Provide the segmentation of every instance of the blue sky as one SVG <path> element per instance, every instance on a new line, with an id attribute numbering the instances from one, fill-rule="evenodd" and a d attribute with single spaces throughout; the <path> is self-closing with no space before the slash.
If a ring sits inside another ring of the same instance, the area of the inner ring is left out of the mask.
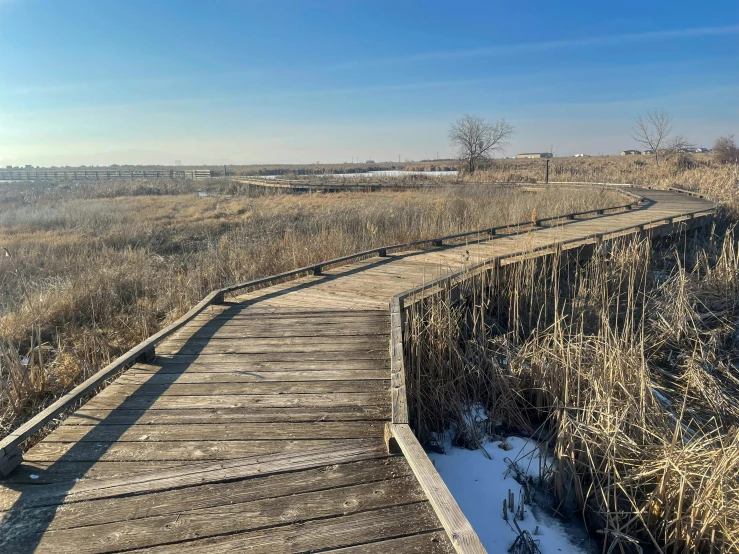
<path id="1" fill-rule="evenodd" d="M 675 118 L 675 132 L 700 145 L 709 146 L 718 135 L 739 133 L 739 4 L 738 0 L 578 2 L 319 0 L 0 0 L 0 164 L 62 165 L 124 163 L 276 163 L 341 162 L 356 159 L 418 159 L 451 156 L 446 133 L 451 122 L 466 112 L 492 119 L 506 118 L 517 130 L 508 153 L 554 149 L 558 155 L 612 153 L 635 146 L 629 135 L 631 119 L 651 108 L 666 108 Z"/>

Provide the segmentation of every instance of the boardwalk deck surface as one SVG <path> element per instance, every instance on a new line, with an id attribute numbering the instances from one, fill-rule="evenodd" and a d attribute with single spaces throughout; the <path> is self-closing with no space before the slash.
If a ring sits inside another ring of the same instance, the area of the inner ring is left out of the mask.
<path id="1" fill-rule="evenodd" d="M 389 302 L 391 296 L 471 263 L 560 241 L 580 238 L 713 207 L 703 200 L 662 191 L 639 191 L 655 202 L 650 207 L 472 244 L 373 258 L 243 295 L 208 309 L 159 346 L 154 363 L 134 365 L 24 455 L 24 463 L 0 485 L 0 552 L 30 552 L 233 552 L 450 553 L 454 549 L 404 457 L 387 454 L 383 437 L 384 423 L 390 419 Z"/>

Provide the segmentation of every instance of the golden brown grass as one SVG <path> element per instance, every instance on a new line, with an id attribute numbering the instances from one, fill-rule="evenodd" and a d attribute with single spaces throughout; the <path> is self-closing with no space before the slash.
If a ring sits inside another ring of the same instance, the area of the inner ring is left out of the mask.
<path id="1" fill-rule="evenodd" d="M 550 160 L 550 181 L 577 182 L 625 183 L 661 188 L 679 187 L 697 191 L 725 204 L 734 206 L 739 205 L 739 166 L 718 164 L 708 155 L 675 154 L 668 157 L 658 167 L 648 156 L 615 156 L 591 158 L 555 158 Z M 546 160 L 501 160 L 495 162 L 490 169 L 462 178 L 467 182 L 545 182 Z"/>
<path id="2" fill-rule="evenodd" d="M 558 512 L 578 511 L 605 542 L 604 552 L 634 552 L 634 543 L 663 552 L 739 552 L 739 453 L 736 360 L 739 349 L 735 326 L 739 316 L 739 262 L 735 238 L 732 233 L 704 244 L 678 241 L 655 252 L 649 242 L 623 241 L 602 247 L 583 265 L 572 258 L 548 257 L 508 266 L 497 276 L 470 281 L 459 301 L 444 293 L 414 308 L 407 334 L 409 405 L 415 427 L 425 441 L 435 441 L 435 434 L 457 428 L 456 442 L 475 446 L 480 439 L 468 425 L 470 406 L 483 404 L 496 426 L 491 433 L 528 432 L 548 443 L 557 463 L 546 485 L 556 494 Z"/>
<path id="3" fill-rule="evenodd" d="M 0 246 L 7 248 L 11 256 L 0 257 L 0 432 L 6 433 L 51 400 L 188 309 L 212 290 L 378 246 L 528 220 L 534 212 L 540 217 L 624 203 L 619 193 L 548 191 L 540 194 L 502 188 L 470 186 L 407 192 L 354 193 L 323 195 L 276 195 L 253 197 L 204 197 L 182 195 L 79 199 L 80 190 L 46 188 L 34 203 L 0 203 Z M 90 196 L 103 194 L 94 188 Z"/>

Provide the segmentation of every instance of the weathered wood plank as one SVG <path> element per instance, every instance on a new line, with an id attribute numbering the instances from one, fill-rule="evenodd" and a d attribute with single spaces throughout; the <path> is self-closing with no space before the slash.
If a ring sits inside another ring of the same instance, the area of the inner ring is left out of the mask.
<path id="1" fill-rule="evenodd" d="M 210 508 L 190 510 L 184 507 L 178 513 L 140 518 L 108 524 L 93 525 L 70 529 L 50 530 L 38 537 L 38 552 L 49 551 L 74 554 L 112 552 L 224 535 L 291 523 L 338 516 L 393 506 L 399 503 L 424 501 L 424 494 L 413 477 L 400 477 L 373 483 L 341 487 L 321 491 L 297 494 L 286 498 L 273 498 L 219 506 L 216 514 Z M 19 525 L 5 537 L 4 546 L 12 550 L 32 539 L 24 525 Z"/>
<path id="2" fill-rule="evenodd" d="M 280 352 L 272 352 L 267 355 L 241 354 L 158 355 L 155 361 L 150 364 L 136 364 L 133 368 L 154 368 L 161 367 L 166 368 L 176 365 L 180 371 L 183 364 L 196 370 L 201 371 L 211 368 L 216 371 L 223 367 L 232 372 L 234 365 L 240 369 L 269 371 L 272 370 L 353 369 L 381 369 L 390 367 L 387 352 L 374 352 L 366 356 L 361 353 L 356 353 L 348 360 L 344 353 L 334 352 L 293 354 Z"/>
<path id="3" fill-rule="evenodd" d="M 430 531 L 403 537 L 395 538 L 354 546 L 328 550 L 323 552 L 330 554 L 445 554 L 454 554 L 454 549 L 443 531 Z"/>
<path id="4" fill-rule="evenodd" d="M 337 393 L 333 394 L 297 394 L 255 395 L 243 394 L 237 395 L 165 396 L 99 394 L 85 405 L 96 408 L 153 409 L 168 409 L 237 408 L 318 408 L 327 406 L 346 407 L 382 406 L 387 404 L 387 393 Z"/>
<path id="5" fill-rule="evenodd" d="M 147 472 L 164 470 L 193 464 L 191 462 L 183 461 L 115 462 L 96 462 L 92 464 L 85 462 L 44 462 L 40 461 L 32 462 L 24 461 L 10 476 L 0 481 L 0 503 L 8 509 L 14 504 L 17 498 L 14 494 L 19 489 L 19 485 L 30 484 L 36 487 L 43 484 L 73 483 L 76 479 L 106 479 Z"/>
<path id="6" fill-rule="evenodd" d="M 315 422 L 286 424 L 282 422 L 229 424 L 225 423 L 148 425 L 126 425 L 102 423 L 95 425 L 63 425 L 48 437 L 45 442 L 140 442 L 216 440 L 265 440 L 366 438 L 383 436 L 384 422 L 341 422 Z"/>
<path id="7" fill-rule="evenodd" d="M 365 393 L 380 392 L 389 389 L 389 380 L 323 381 L 309 381 L 279 382 L 275 381 L 243 383 L 192 383 L 150 384 L 129 376 L 123 376 L 105 390 L 104 395 L 168 396 L 235 395 L 247 394 L 260 395 L 267 395 L 333 393 Z"/>
<path id="8" fill-rule="evenodd" d="M 100 422 L 107 424 L 147 425 L 218 423 L 229 424 L 269 422 L 292 423 L 322 421 L 357 421 L 388 420 L 390 416 L 390 405 L 338 406 L 328 405 L 311 408 L 258 407 L 250 406 L 238 408 L 201 408 L 179 409 L 142 409 L 136 410 L 126 409 L 94 408 L 89 404 L 71 414 L 62 425 L 88 425 Z"/>
<path id="9" fill-rule="evenodd" d="M 332 548 L 368 544 L 384 539 L 438 530 L 438 521 L 427 502 L 395 506 L 330 519 L 308 521 L 300 524 L 275 527 L 258 531 L 192 541 L 175 545 L 167 545 L 146 550 L 154 554 L 172 553 L 177 554 L 223 554 L 235 552 L 248 552 L 256 554 L 296 553 L 325 550 Z M 131 551 L 137 554 L 144 551 Z"/>
<path id="10" fill-rule="evenodd" d="M 169 462 L 170 468 L 165 467 L 165 462 L 138 462 L 144 468 L 149 467 L 152 471 L 127 472 L 122 471 L 118 477 L 106 474 L 104 478 L 87 478 L 75 481 L 72 487 L 53 485 L 35 488 L 33 497 L 28 501 L 28 506 L 42 506 L 85 501 L 107 498 L 117 498 L 134 495 L 151 494 L 155 492 L 179 489 L 210 483 L 236 481 L 256 476 L 304 470 L 357 461 L 379 458 L 387 459 L 383 447 L 375 441 L 371 444 L 346 441 L 327 451 L 323 442 L 320 446 L 307 447 L 299 451 L 285 452 L 213 462 L 195 462 L 189 461 Z M 90 469 L 100 466 L 127 467 L 137 462 L 98 462 Z M 76 462 L 58 462 L 71 465 Z M 42 466 L 41 462 L 33 462 L 37 466 Z"/>
<path id="11" fill-rule="evenodd" d="M 28 536 L 43 530 L 39 524 L 46 513 L 36 513 L 43 508 L 54 510 L 53 519 L 47 528 L 51 530 L 120 522 L 139 518 L 181 513 L 183 509 L 198 510 L 226 505 L 287 496 L 314 491 L 387 480 L 412 475 L 410 468 L 402 457 L 391 457 L 341 463 L 322 467 L 253 477 L 244 480 L 216 482 L 142 494 L 87 500 L 83 502 L 70 502 L 68 497 L 48 495 L 50 487 L 29 486 L 24 489 L 24 512 L 16 516 Z"/>
<path id="12" fill-rule="evenodd" d="M 329 450 L 343 446 L 366 447 L 378 444 L 377 439 L 328 439 L 326 440 L 272 440 L 230 441 L 208 440 L 157 442 L 90 442 L 70 443 L 42 441 L 27 453 L 26 458 L 29 462 L 42 461 L 69 461 L 86 462 L 109 461 L 186 461 L 229 460 L 265 454 L 286 454 L 300 452 L 307 449 L 324 448 Z"/>
<path id="13" fill-rule="evenodd" d="M 408 423 L 408 411 L 406 395 L 406 386 L 405 381 L 406 375 L 404 363 L 403 348 L 403 335 L 402 318 L 401 305 L 397 296 L 392 299 L 390 304 L 391 318 L 391 334 L 390 345 L 391 367 L 391 391 L 392 423 Z"/>
<path id="14" fill-rule="evenodd" d="M 386 338 L 389 334 L 387 327 L 363 325 L 356 325 L 349 327 L 336 325 L 331 327 L 306 325 L 293 327 L 253 327 L 230 324 L 228 325 L 214 325 L 185 329 L 173 335 L 172 340 L 192 340 L 200 337 L 218 339 L 248 339 L 256 342 L 272 340 L 275 342 L 284 341 L 288 344 L 292 341 L 303 339 L 317 338 L 321 342 L 328 342 L 332 340 L 342 340 L 346 338 L 351 341 L 353 337 L 375 337 L 379 340 Z"/>
<path id="15" fill-rule="evenodd" d="M 227 383 L 241 384 L 250 383 L 279 382 L 283 383 L 313 381 L 351 381 L 374 380 L 390 380 L 388 369 L 334 370 L 330 369 L 320 370 L 280 371 L 252 371 L 248 368 L 236 369 L 240 366 L 233 366 L 231 371 L 209 372 L 195 372 L 180 368 L 180 371 L 164 372 L 160 370 L 142 371 L 137 371 L 140 367 L 128 371 L 118 382 L 137 382 L 152 385 L 174 384 Z"/>
<path id="16" fill-rule="evenodd" d="M 263 360 L 297 360 L 304 356 L 308 359 L 324 360 L 341 359 L 348 357 L 387 357 L 387 348 L 380 347 L 376 341 L 358 342 L 354 344 L 345 344 L 338 342 L 330 344 L 311 344 L 307 343 L 283 346 L 275 345 L 258 345 L 250 344 L 247 340 L 239 341 L 228 339 L 217 341 L 200 342 L 192 341 L 169 341 L 161 346 L 160 354 L 201 355 L 214 354 L 218 355 L 243 354 L 252 354 Z"/>
<path id="17" fill-rule="evenodd" d="M 342 349 L 351 349 L 367 345 L 374 346 L 379 342 L 383 343 L 388 334 L 378 335 L 360 335 L 342 336 L 339 342 L 335 336 L 320 336 L 264 337 L 260 338 L 250 337 L 221 337 L 213 335 L 198 334 L 187 339 L 176 337 L 170 338 L 160 346 L 165 347 L 186 344 L 192 346 L 199 345 L 214 344 L 219 347 L 227 347 L 231 345 L 238 345 L 246 347 L 259 347 L 253 351 L 263 352 L 263 347 L 274 348 L 289 351 L 303 351 L 323 350 L 327 347 L 334 347 L 338 346 Z M 248 352 L 252 350 L 244 350 Z"/>

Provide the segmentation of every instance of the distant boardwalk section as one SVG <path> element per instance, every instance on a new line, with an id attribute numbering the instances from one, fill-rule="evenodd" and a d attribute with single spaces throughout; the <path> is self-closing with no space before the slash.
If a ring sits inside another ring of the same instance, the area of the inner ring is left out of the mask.
<path id="1" fill-rule="evenodd" d="M 30 181 L 45 180 L 99 180 L 125 178 L 180 178 L 200 180 L 211 178 L 211 171 L 207 169 L 166 169 L 144 170 L 113 170 L 109 169 L 91 170 L 7 170 L 0 170 L 0 180 Z"/>

